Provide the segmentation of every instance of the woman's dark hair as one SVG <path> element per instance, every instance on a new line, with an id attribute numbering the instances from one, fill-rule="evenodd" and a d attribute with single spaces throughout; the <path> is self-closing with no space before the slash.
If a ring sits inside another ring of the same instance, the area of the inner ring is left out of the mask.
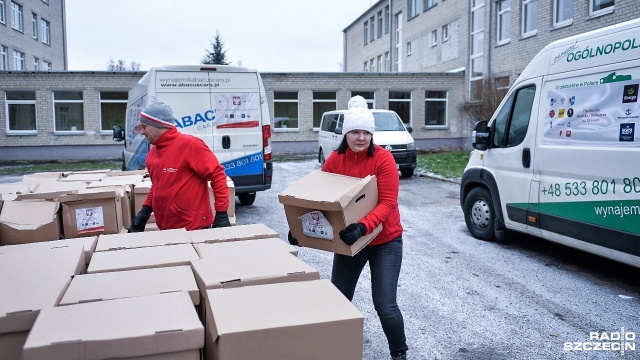
<path id="1" fill-rule="evenodd" d="M 338 154 L 345 154 L 348 147 L 348 144 L 346 138 L 346 133 L 337 149 Z M 369 148 L 367 150 L 367 156 L 371 158 L 374 154 L 375 149 L 374 144 L 373 137 L 370 142 Z"/>

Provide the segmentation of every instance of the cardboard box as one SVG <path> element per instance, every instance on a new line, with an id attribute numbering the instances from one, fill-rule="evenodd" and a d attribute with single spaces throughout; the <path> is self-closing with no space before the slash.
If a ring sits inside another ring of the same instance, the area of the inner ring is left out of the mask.
<path id="1" fill-rule="evenodd" d="M 61 238 L 61 229 L 59 213 L 60 204 L 58 202 L 40 201 L 4 201 L 0 216 L 0 245 L 10 245 L 53 240 L 57 240 Z"/>
<path id="2" fill-rule="evenodd" d="M 22 360 L 22 349 L 28 335 L 41 309 L 57 306 L 72 277 L 68 276 L 61 277 L 12 282 L 0 283 L 0 353 L 3 360 Z"/>
<path id="3" fill-rule="evenodd" d="M 190 244 L 191 240 L 186 230 L 183 228 L 179 229 L 175 229 L 150 232 L 127 233 L 104 235 L 99 235 L 96 251 L 107 251 L 138 248 L 143 247 L 182 244 Z"/>
<path id="4" fill-rule="evenodd" d="M 109 251 L 95 252 L 87 270 L 88 273 L 93 273 L 128 270 L 186 265 L 190 265 L 191 261 L 200 259 L 198 255 L 191 244 L 180 244 L 174 245 L 148 247 Z"/>
<path id="5" fill-rule="evenodd" d="M 87 184 L 94 181 L 98 181 L 105 177 L 105 171 L 85 172 L 75 172 L 74 172 L 65 177 L 58 179 L 58 181 L 63 182 L 83 182 Z"/>
<path id="6" fill-rule="evenodd" d="M 375 176 L 368 176 L 362 179 L 324 172 L 317 170 L 311 172 L 293 184 L 278 195 L 279 201 L 283 204 L 290 230 L 292 234 L 298 241 L 300 245 L 341 254 L 353 256 L 369 243 L 382 229 L 381 225 L 370 234 L 362 237 L 350 246 L 343 242 L 339 236 L 339 232 L 345 229 L 349 224 L 357 222 L 374 209 L 378 202 L 377 183 Z M 303 235 L 303 225 L 300 217 L 308 212 L 320 210 L 331 226 L 333 231 L 333 239 L 330 240 Z"/>
<path id="7" fill-rule="evenodd" d="M 6 183 L 0 184 L 0 193 L 5 194 L 24 194 L 31 193 L 33 189 L 37 187 L 37 183 L 29 182 L 21 182 L 19 183 Z"/>
<path id="8" fill-rule="evenodd" d="M 38 199 L 58 201 L 59 197 L 66 194 L 72 194 L 86 188 L 86 184 L 79 182 L 70 182 L 48 181 L 43 181 L 33 188 L 33 192 L 28 194 L 22 194 L 17 197 L 18 200 Z"/>
<path id="9" fill-rule="evenodd" d="M 229 207 L 227 212 L 230 217 L 235 217 L 235 187 L 232 179 L 227 176 L 227 185 L 229 189 Z M 215 200 L 213 196 L 213 190 L 209 183 L 209 192 L 210 204 L 212 209 L 215 215 Z"/>
<path id="10" fill-rule="evenodd" d="M 92 182 L 87 185 L 87 189 L 101 189 L 105 190 L 116 189 L 122 189 L 124 192 L 121 199 L 122 211 L 123 227 L 129 229 L 131 225 L 134 214 L 133 213 L 134 193 L 133 189 L 134 185 L 129 183 L 130 179 L 132 181 L 134 180 L 127 177 L 123 176 L 121 177 L 114 177 L 106 178 L 101 181 Z M 126 181 L 118 181 L 121 179 Z"/>
<path id="11" fill-rule="evenodd" d="M 210 289 L 235 287 L 283 282 L 316 280 L 320 278 L 319 271 L 287 252 L 267 252 L 260 254 L 220 257 L 197 260 L 191 262 L 199 289 L 204 295 L 205 291 Z"/>
<path id="12" fill-rule="evenodd" d="M 75 245 L 58 248 L 46 249 L 34 249 L 31 251 L 14 251 L 5 253 L 5 247 L 0 247 L 0 283 L 16 282 L 61 277 L 69 277 L 80 274 L 86 271 L 84 248 L 80 245 Z"/>
<path id="13" fill-rule="evenodd" d="M 273 251 L 287 253 L 297 256 L 298 252 L 297 248 L 287 243 L 279 238 L 268 238 L 264 239 L 258 239 L 239 241 L 211 243 L 197 243 L 193 245 L 201 259 L 233 256 L 250 255 L 258 255 L 267 252 Z"/>
<path id="14" fill-rule="evenodd" d="M 133 207 L 134 205 L 133 217 L 141 210 L 143 204 L 146 199 L 151 188 L 152 183 L 149 179 L 145 179 L 137 184 L 134 189 L 134 202 Z M 152 213 L 147 223 L 155 223 L 155 215 L 156 214 Z"/>
<path id="15" fill-rule="evenodd" d="M 193 243 L 209 243 L 233 241 L 266 238 L 279 237 L 279 233 L 263 224 L 249 224 L 230 227 L 207 229 L 187 231 Z"/>
<path id="16" fill-rule="evenodd" d="M 32 180 L 37 181 L 55 181 L 59 179 L 63 176 L 63 172 L 58 172 L 55 171 L 51 172 L 38 172 L 30 174 L 23 175 L 23 181 L 27 180 L 30 181 Z"/>
<path id="17" fill-rule="evenodd" d="M 191 266 L 174 266 L 168 267 L 90 274 L 74 276 L 59 305 L 68 305 L 96 301 L 100 301 L 165 293 L 184 291 L 188 293 L 194 305 L 198 305 L 200 301 L 199 291 Z"/>
<path id="18" fill-rule="evenodd" d="M 124 358 L 164 359 L 168 354 L 168 358 L 178 358 L 175 354 L 183 353 L 183 358 L 197 359 L 204 344 L 204 328 L 198 317 L 190 298 L 186 292 L 173 293 L 118 299 L 42 309 L 24 346 L 24 360 L 47 360 L 54 359 L 77 360 L 90 360 Z"/>
<path id="19" fill-rule="evenodd" d="M 99 235 L 100 234 L 118 234 L 123 227 L 122 216 L 122 207 L 121 203 L 123 194 L 123 190 L 84 189 L 75 194 L 68 194 L 60 197 L 60 201 L 62 205 L 62 220 L 64 236 L 68 238 Z"/>
<path id="20" fill-rule="evenodd" d="M 0 253 L 8 254 L 15 252 L 28 252 L 35 251 L 50 250 L 67 247 L 78 246 L 78 245 L 83 247 L 85 256 L 85 264 L 89 264 L 92 255 L 96 248 L 98 236 L 94 236 L 92 237 L 86 237 L 66 239 L 24 244 L 10 245 L 4 246 L 0 249 Z"/>
<path id="21" fill-rule="evenodd" d="M 113 170 L 106 173 L 107 178 L 108 177 L 121 176 L 129 176 L 134 175 L 134 176 L 138 175 L 143 177 L 148 176 L 147 170 L 146 169 L 142 169 L 140 170 L 129 170 L 121 171 Z"/>
<path id="22" fill-rule="evenodd" d="M 252 286 L 229 289 L 215 289 L 207 291 L 206 343 L 205 347 L 206 359 L 231 360 L 260 359 L 264 360 L 297 359 L 323 359 L 361 360 L 363 356 L 363 330 L 364 316 L 327 280 L 316 280 Z"/>

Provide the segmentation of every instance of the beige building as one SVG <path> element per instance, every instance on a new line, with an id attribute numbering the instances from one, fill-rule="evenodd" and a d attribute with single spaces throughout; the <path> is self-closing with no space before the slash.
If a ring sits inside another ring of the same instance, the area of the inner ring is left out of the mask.
<path id="1" fill-rule="evenodd" d="M 65 0 L 0 0 L 0 71 L 36 71 L 67 70 L 67 49 L 65 23 Z"/>

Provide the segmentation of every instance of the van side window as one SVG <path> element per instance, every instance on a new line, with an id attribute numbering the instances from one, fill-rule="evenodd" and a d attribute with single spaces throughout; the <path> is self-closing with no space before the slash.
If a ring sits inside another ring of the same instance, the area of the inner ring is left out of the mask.
<path id="1" fill-rule="evenodd" d="M 327 116 L 326 114 L 322 120 L 322 125 L 321 129 L 322 131 L 326 131 L 333 132 L 337 126 L 339 114 L 329 114 Z"/>
<path id="2" fill-rule="evenodd" d="M 511 95 L 499 112 L 496 117 L 493 125 L 494 129 L 493 143 L 493 147 L 511 147 L 519 145 L 525 138 L 527 131 L 531 114 L 533 102 L 535 95 L 535 86 L 532 85 L 518 90 Z"/>

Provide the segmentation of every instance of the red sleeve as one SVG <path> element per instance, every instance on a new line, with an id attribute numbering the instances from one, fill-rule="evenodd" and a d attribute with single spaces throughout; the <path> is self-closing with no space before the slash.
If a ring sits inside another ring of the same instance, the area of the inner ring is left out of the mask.
<path id="1" fill-rule="evenodd" d="M 377 179 L 378 195 L 378 205 L 362 219 L 359 221 L 367 227 L 367 235 L 392 215 L 397 210 L 398 206 L 399 178 L 395 161 L 391 152 L 379 151 L 381 155 L 374 164 L 375 168 L 374 173 Z"/>
<path id="2" fill-rule="evenodd" d="M 198 154 L 198 156 L 193 156 L 189 162 L 189 165 L 198 176 L 210 182 L 214 197 L 215 204 L 213 210 L 216 212 L 224 212 L 228 211 L 229 203 L 229 189 L 227 183 L 227 177 L 224 168 L 217 158 L 201 139 L 195 138 L 190 147 L 190 154 Z"/>

